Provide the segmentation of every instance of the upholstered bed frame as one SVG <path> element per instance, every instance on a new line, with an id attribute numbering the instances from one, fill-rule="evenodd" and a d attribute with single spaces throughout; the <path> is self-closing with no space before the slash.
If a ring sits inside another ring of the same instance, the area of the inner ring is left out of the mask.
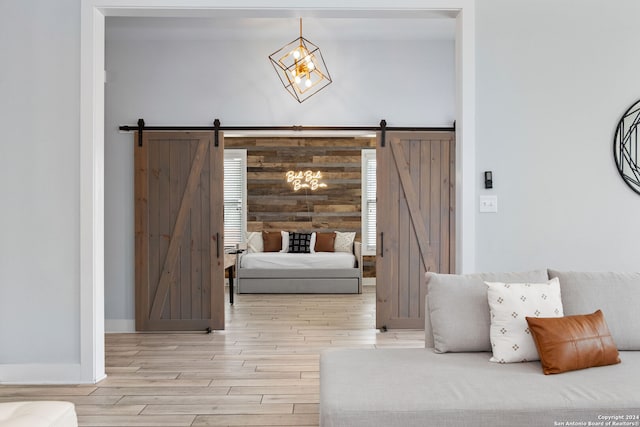
<path id="1" fill-rule="evenodd" d="M 241 267 L 242 253 L 238 253 L 236 264 L 236 288 L 238 293 L 288 293 L 337 294 L 341 293 L 350 294 L 358 294 L 362 292 L 362 251 L 360 242 L 354 242 L 353 251 L 356 258 L 356 266 L 352 268 L 301 268 L 281 269 L 247 268 Z"/>

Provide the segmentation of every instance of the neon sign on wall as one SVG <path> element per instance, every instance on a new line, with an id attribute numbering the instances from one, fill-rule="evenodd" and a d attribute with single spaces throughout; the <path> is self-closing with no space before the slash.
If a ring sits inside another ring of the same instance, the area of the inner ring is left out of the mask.
<path id="1" fill-rule="evenodd" d="M 322 175 L 320 171 L 314 171 L 308 170 L 306 171 L 289 171 L 285 174 L 287 183 L 291 184 L 293 186 L 293 190 L 297 191 L 303 188 L 312 190 L 313 192 L 319 188 L 325 188 L 328 186 L 324 183 L 320 182 Z"/>

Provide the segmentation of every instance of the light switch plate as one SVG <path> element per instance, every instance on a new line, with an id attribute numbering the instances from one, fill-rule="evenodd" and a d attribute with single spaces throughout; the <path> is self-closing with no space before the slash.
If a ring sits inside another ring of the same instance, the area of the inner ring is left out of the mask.
<path id="1" fill-rule="evenodd" d="M 497 196 L 493 195 L 489 196 L 480 196 L 480 212 L 487 213 L 494 213 L 498 211 L 498 201 Z"/>

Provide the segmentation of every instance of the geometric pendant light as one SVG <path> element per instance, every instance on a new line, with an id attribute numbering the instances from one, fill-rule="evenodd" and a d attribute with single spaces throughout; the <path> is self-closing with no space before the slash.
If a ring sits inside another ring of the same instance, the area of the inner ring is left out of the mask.
<path id="1" fill-rule="evenodd" d="M 332 82 L 330 75 L 323 58 L 319 47 L 309 41 L 302 36 L 302 18 L 300 18 L 300 37 L 287 44 L 269 56 L 271 62 L 285 88 L 297 101 L 301 103 L 328 85 Z"/>

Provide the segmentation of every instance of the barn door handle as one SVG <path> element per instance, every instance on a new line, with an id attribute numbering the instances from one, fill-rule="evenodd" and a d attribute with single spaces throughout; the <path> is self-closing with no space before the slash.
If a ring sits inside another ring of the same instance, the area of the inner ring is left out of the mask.
<path id="1" fill-rule="evenodd" d="M 220 250 L 219 237 L 219 233 L 216 233 L 216 244 L 217 258 L 220 258 Z"/>
<path id="2" fill-rule="evenodd" d="M 382 232 L 380 232 L 380 248 L 381 246 L 380 253 L 380 257 L 383 257 L 384 255 L 384 233 Z"/>

